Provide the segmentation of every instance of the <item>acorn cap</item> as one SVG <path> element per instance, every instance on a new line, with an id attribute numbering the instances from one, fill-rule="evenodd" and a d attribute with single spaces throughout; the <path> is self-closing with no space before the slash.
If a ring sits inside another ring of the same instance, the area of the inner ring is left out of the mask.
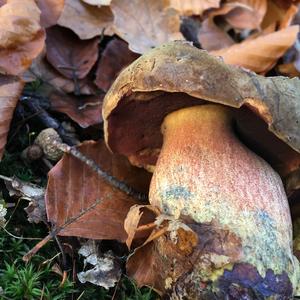
<path id="1" fill-rule="evenodd" d="M 240 108 L 236 117 L 237 131 L 246 144 L 253 145 L 254 149 L 284 176 L 300 166 L 300 103 L 299 99 L 300 91 L 300 82 L 298 78 L 290 79 L 283 77 L 263 77 L 245 69 L 225 64 L 222 60 L 192 46 L 189 42 L 181 41 L 176 41 L 165 44 L 146 53 L 121 72 L 104 99 L 103 110 L 103 116 L 106 142 L 111 151 L 127 156 L 133 164 L 143 167 L 155 165 L 163 139 L 160 128 L 165 116 L 174 111 L 185 107 L 204 104 L 211 102 L 218 103 L 235 108 Z"/>

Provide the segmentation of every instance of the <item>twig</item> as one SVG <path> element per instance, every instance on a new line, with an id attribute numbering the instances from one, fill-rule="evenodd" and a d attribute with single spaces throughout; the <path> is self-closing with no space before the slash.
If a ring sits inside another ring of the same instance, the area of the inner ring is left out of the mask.
<path id="1" fill-rule="evenodd" d="M 123 182 L 108 174 L 99 167 L 95 161 L 89 158 L 88 158 L 75 148 L 63 143 L 60 143 L 56 141 L 53 141 L 53 143 L 58 149 L 75 157 L 87 165 L 99 175 L 99 176 L 103 178 L 113 186 L 126 193 L 126 194 L 131 196 L 141 201 L 146 201 L 148 198 L 147 194 L 142 193 L 137 191 Z"/>
<path id="2" fill-rule="evenodd" d="M 43 108 L 42 107 L 40 101 L 43 100 L 44 102 L 44 98 L 40 98 L 36 96 L 32 96 L 28 95 L 29 96 L 25 96 L 21 97 L 22 102 L 25 105 L 29 108 L 31 112 L 36 113 L 38 112 L 37 116 L 44 125 L 48 128 L 52 128 L 56 130 L 63 140 L 65 142 L 71 145 L 75 145 L 78 144 L 78 141 L 66 133 L 65 129 L 62 126 L 58 121 L 54 118 Z"/>
<path id="3" fill-rule="evenodd" d="M 61 226 L 50 231 L 48 235 L 42 240 L 37 244 L 28 252 L 23 256 L 23 261 L 27 262 L 43 247 L 46 243 L 52 239 L 62 230 L 71 224 L 76 221 L 82 216 L 91 210 L 101 202 L 101 200 L 99 199 L 95 201 L 95 203 L 90 206 L 86 209 L 84 210 L 76 216 L 71 218 L 68 220 Z"/>
<path id="4" fill-rule="evenodd" d="M 40 238 L 35 238 L 25 237 L 17 236 L 11 233 L 4 227 L 0 227 L 0 229 L 2 228 L 7 234 L 16 239 L 23 240 L 43 240 Z"/>

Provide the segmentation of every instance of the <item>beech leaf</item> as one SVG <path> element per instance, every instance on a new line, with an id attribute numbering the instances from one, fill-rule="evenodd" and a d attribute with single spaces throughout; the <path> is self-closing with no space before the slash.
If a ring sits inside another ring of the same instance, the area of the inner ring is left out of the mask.
<path id="1" fill-rule="evenodd" d="M 8 0 L 7 3 L 0 7 L 0 48 L 13 48 L 30 41 L 34 38 L 41 28 L 39 23 L 40 19 L 40 11 L 34 0 L 29 0 L 25 1 L 21 0 Z"/>
<path id="2" fill-rule="evenodd" d="M 50 98 L 51 106 L 52 110 L 61 112 L 66 114 L 73 120 L 82 127 L 85 128 L 92 125 L 98 124 L 102 122 L 102 114 L 101 116 L 103 96 L 98 96 L 78 97 L 70 95 L 63 95 L 59 93 L 53 93 Z"/>
<path id="3" fill-rule="evenodd" d="M 85 77 L 89 72 L 97 60 L 98 56 L 98 46 L 99 40 L 96 38 L 89 40 L 80 40 L 71 30 L 57 26 L 47 29 L 47 37 L 46 41 L 47 53 L 47 59 L 56 70 L 67 78 L 74 79 L 78 78 L 81 79 Z"/>
<path id="4" fill-rule="evenodd" d="M 0 159 L 2 158 L 7 139 L 7 135 L 10 128 L 10 123 L 16 106 L 24 84 L 17 78 L 12 76 L 8 76 L 0 75 L 0 101 L 1 99 L 0 106 L 0 130 L 1 134 L 0 137 Z"/>
<path id="5" fill-rule="evenodd" d="M 49 173 L 49 179 L 46 194 L 46 207 L 48 219 L 58 230 L 58 235 L 77 236 L 94 239 L 116 239 L 124 242 L 127 237 L 123 224 L 130 207 L 138 203 L 138 201 L 113 187 L 102 178 L 101 178 L 89 167 L 70 155 L 65 155 L 62 159 Z M 150 182 L 150 175 L 146 171 L 132 167 L 128 161 L 123 157 L 111 154 L 102 141 L 98 143 L 91 141 L 82 144 L 79 149 L 83 154 L 92 159 L 106 172 L 140 191 L 147 190 Z"/>
<path id="6" fill-rule="evenodd" d="M 78 35 L 80 39 L 90 39 L 96 36 L 100 36 L 105 29 L 105 35 L 111 35 L 113 32 L 111 28 L 113 20 L 113 16 L 111 11 L 109 7 L 97 7 L 89 5 L 81 1 L 77 0 L 65 0 L 65 3 L 63 11 L 57 23 L 62 26 L 70 29 Z"/>
<path id="7" fill-rule="evenodd" d="M 51 66 L 43 55 L 39 55 L 32 63 L 29 69 L 22 75 L 22 79 L 26 82 L 32 82 L 36 80 L 40 80 L 43 84 L 42 91 L 44 96 L 50 96 L 52 93 L 57 92 L 64 96 L 66 92 L 67 93 L 71 93 L 75 91 L 75 90 L 79 91 L 81 95 L 88 95 L 95 94 L 95 86 L 89 81 L 87 77 L 83 79 L 76 82 L 63 76 Z"/>
<path id="8" fill-rule="evenodd" d="M 183 39 L 183 38 L 180 32 L 180 24 L 179 13 L 174 9 L 169 7 L 169 0 L 163 0 L 151 1 L 143 0 L 115 0 L 110 4 L 114 15 L 114 25 L 115 33 L 129 44 L 129 49 L 137 53 L 143 53 L 148 50 L 168 41 Z"/>
<path id="9" fill-rule="evenodd" d="M 113 82 L 121 70 L 132 62 L 140 56 L 133 52 L 128 49 L 128 44 L 123 41 L 118 39 L 114 39 L 109 42 L 106 47 L 102 53 L 97 69 L 96 74 L 95 84 L 101 89 L 106 92 L 110 87 Z"/>
<path id="10" fill-rule="evenodd" d="M 25 71 L 30 65 L 33 59 L 37 57 L 41 52 L 44 46 L 45 35 L 39 24 L 40 16 L 40 11 L 36 4 L 33 0 L 24 1 L 20 0 L 9 0 L 7 3 L 0 7 L 0 73 L 15 75 L 19 75 Z"/>
<path id="11" fill-rule="evenodd" d="M 229 64 L 241 66 L 257 73 L 264 73 L 271 69 L 280 57 L 293 45 L 296 40 L 299 29 L 299 26 L 292 26 L 285 29 L 249 40 L 246 40 L 239 44 L 233 45 L 233 46 L 215 51 L 211 51 L 210 53 L 217 56 L 221 56 L 226 63 Z"/>
<path id="12" fill-rule="evenodd" d="M 179 11 L 180 15 L 184 15 L 188 16 L 195 15 L 202 15 L 204 11 L 213 8 L 218 8 L 220 5 L 220 0 L 204 0 L 200 1 L 194 0 L 184 0 L 186 1 L 178 0 L 170 0 L 170 7 L 174 8 Z"/>
<path id="13" fill-rule="evenodd" d="M 225 48 L 234 45 L 235 43 L 231 37 L 222 29 L 217 26 L 214 22 L 212 17 L 209 17 L 203 21 L 199 30 L 198 37 L 198 38 L 203 49 L 208 50 L 206 51 L 218 50 L 222 48 Z"/>
<path id="14" fill-rule="evenodd" d="M 267 0 L 241 0 L 237 1 L 233 0 L 227 0 L 223 7 L 226 11 L 227 8 L 231 9 L 224 15 L 225 20 L 233 27 L 240 29 L 255 29 L 260 28 L 260 25 L 266 13 L 267 9 Z M 219 10 L 222 11 L 222 8 Z"/>
<path id="15" fill-rule="evenodd" d="M 41 11 L 41 20 L 40 22 L 42 27 L 47 28 L 51 26 L 56 25 L 57 21 L 59 18 L 64 6 L 64 0 L 37 0 L 37 4 L 39 8 Z"/>

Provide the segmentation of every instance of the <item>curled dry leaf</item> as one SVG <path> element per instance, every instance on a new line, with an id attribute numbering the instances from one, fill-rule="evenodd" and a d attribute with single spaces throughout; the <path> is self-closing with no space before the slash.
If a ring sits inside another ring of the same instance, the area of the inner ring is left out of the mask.
<path id="1" fill-rule="evenodd" d="M 174 8 L 178 11 L 179 11 L 180 15 L 184 15 L 188 16 L 195 15 L 202 15 L 204 11 L 213 8 L 218 8 L 220 5 L 220 0 L 205 0 L 201 1 L 195 0 L 189 0 L 185 1 L 177 0 L 170 0 L 170 7 Z"/>
<path id="2" fill-rule="evenodd" d="M 174 9 L 169 7 L 169 0 L 163 0 L 151 1 L 143 0 L 115 0 L 110 4 L 114 15 L 114 25 L 115 33 L 129 44 L 129 49 L 137 53 L 142 53 L 163 43 L 169 41 L 183 39 L 183 38 L 180 32 L 180 21 L 178 12 Z"/>
<path id="3" fill-rule="evenodd" d="M 229 64 L 241 66 L 257 73 L 264 73 L 271 69 L 280 57 L 293 45 L 296 40 L 299 29 L 299 26 L 292 26 L 285 29 L 249 40 L 245 40 L 244 42 L 232 46 L 228 48 L 212 51 L 210 53 L 217 56 L 221 56 L 226 63 Z"/>
<path id="4" fill-rule="evenodd" d="M 82 127 L 85 128 L 92 125 L 98 124 L 102 122 L 102 116 L 101 112 L 102 108 L 103 95 L 99 96 L 78 97 L 69 95 L 64 95 L 57 93 L 53 93 L 50 98 L 51 108 L 52 110 L 64 113 L 66 114 L 73 120 Z"/>
<path id="5" fill-rule="evenodd" d="M 81 79 L 85 77 L 91 69 L 97 60 L 98 56 L 98 46 L 99 40 L 96 38 L 89 40 L 80 40 L 71 30 L 57 26 L 47 29 L 47 37 L 46 41 L 47 53 L 47 59 L 54 68 L 63 75 L 68 78 L 73 79 L 77 78 Z"/>
<path id="6" fill-rule="evenodd" d="M 84 2 L 91 5 L 100 6 L 98 7 L 103 6 L 109 6 L 111 2 L 111 0 L 81 0 Z"/>
<path id="7" fill-rule="evenodd" d="M 130 208 L 130 209 L 124 222 L 124 228 L 128 236 L 126 240 L 126 244 L 129 250 L 131 247 L 131 245 L 136 233 L 141 220 L 142 216 L 143 215 L 145 210 L 147 210 L 157 216 L 158 215 L 160 214 L 160 211 L 156 208 L 150 205 L 135 205 Z"/>
<path id="8" fill-rule="evenodd" d="M 58 230 L 58 235 L 77 236 L 95 239 L 115 239 L 125 242 L 127 235 L 123 226 L 126 216 L 131 206 L 137 204 L 137 201 L 124 193 L 114 188 L 99 176 L 86 165 L 69 155 L 65 155 L 61 161 L 49 172 L 49 179 L 46 194 L 46 207 L 48 219 Z M 83 154 L 92 159 L 105 171 L 131 186 L 140 191 L 147 191 L 150 180 L 150 174 L 140 169 L 133 168 L 125 158 L 120 156 L 112 155 L 103 142 L 98 143 L 90 141 L 82 144 L 79 149 Z"/>
<path id="9" fill-rule="evenodd" d="M 56 25 L 57 21 L 59 18 L 64 6 L 64 0 L 37 0 L 37 4 L 38 6 L 41 11 L 41 17 L 40 22 L 42 27 L 47 28 L 51 26 Z"/>
<path id="10" fill-rule="evenodd" d="M 97 36 L 100 36 L 105 29 L 105 35 L 111 35 L 113 32 L 111 28 L 113 20 L 113 16 L 111 11 L 109 7 L 100 7 L 91 6 L 81 1 L 75 0 L 65 0 L 65 3 L 63 11 L 57 23 L 57 24 L 70 29 L 78 35 L 80 39 L 90 39 Z"/>
<path id="11" fill-rule="evenodd" d="M 15 108 L 24 85 L 19 79 L 15 77 L 9 76 L 0 75 L 0 101 L 1 99 L 0 106 L 0 129 L 1 133 L 0 138 L 0 159 L 2 158 L 4 150 L 6 144 L 7 136 L 10 126 L 10 124 Z"/>
<path id="12" fill-rule="evenodd" d="M 110 87 L 113 82 L 119 73 L 123 68 L 127 66 L 140 56 L 139 55 L 129 50 L 127 43 L 121 40 L 117 39 L 112 39 L 107 45 L 102 54 L 97 68 L 96 75 L 95 84 L 101 89 L 106 92 Z"/>

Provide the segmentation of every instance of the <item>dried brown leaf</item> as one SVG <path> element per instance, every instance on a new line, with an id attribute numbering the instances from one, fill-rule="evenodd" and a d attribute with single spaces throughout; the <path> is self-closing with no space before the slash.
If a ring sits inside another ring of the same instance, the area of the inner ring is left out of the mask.
<path id="1" fill-rule="evenodd" d="M 283 29 L 289 26 L 291 23 L 298 10 L 297 6 L 295 5 L 291 5 L 291 3 L 288 4 L 290 5 L 283 5 L 283 6 L 277 1 L 268 0 L 267 5 L 267 11 L 261 25 L 262 29 L 269 28 L 272 24 L 274 28 Z"/>
<path id="2" fill-rule="evenodd" d="M 209 17 L 202 22 L 202 25 L 200 29 L 198 34 L 198 38 L 200 42 L 202 48 L 208 51 L 218 50 L 224 48 L 231 46 L 235 43 L 231 37 L 222 29 L 215 24 L 212 17 Z"/>
<path id="3" fill-rule="evenodd" d="M 7 3 L 0 7 L 0 48 L 14 48 L 31 41 L 41 29 L 39 22 L 40 20 L 40 11 L 34 0 L 29 0 L 25 1 L 21 0 L 8 0 Z"/>
<path id="4" fill-rule="evenodd" d="M 114 25 L 115 33 L 123 39 L 129 44 L 129 49 L 137 53 L 142 53 L 163 43 L 168 41 L 182 39 L 183 38 L 180 32 L 180 21 L 178 12 L 174 9 L 169 7 L 169 0 L 163 0 L 151 1 L 143 0 L 115 0 L 110 4 L 114 15 Z"/>
<path id="5" fill-rule="evenodd" d="M 82 127 L 85 128 L 92 125 L 98 124 L 102 122 L 102 115 L 101 113 L 102 109 L 103 95 L 99 96 L 78 97 L 69 95 L 63 95 L 58 93 L 54 93 L 50 96 L 51 108 L 52 110 L 64 113 L 66 114 L 73 120 Z"/>
<path id="6" fill-rule="evenodd" d="M 54 68 L 63 75 L 68 78 L 73 79 L 79 78 L 80 79 L 84 78 L 89 72 L 97 60 L 98 58 L 98 46 L 99 40 L 96 38 L 89 40 L 80 40 L 71 30 L 57 26 L 47 29 L 47 37 L 46 41 L 47 53 L 47 59 Z"/>
<path id="7" fill-rule="evenodd" d="M 44 96 L 50 96 L 54 92 L 60 92 L 62 96 L 66 93 L 71 93 L 75 91 L 79 92 L 83 95 L 88 95 L 95 94 L 97 88 L 91 83 L 87 77 L 85 79 L 79 80 L 75 83 L 73 80 L 66 78 L 56 71 L 46 60 L 41 54 L 37 59 L 34 60 L 31 66 L 22 76 L 23 80 L 27 82 L 31 82 L 36 80 L 40 80 L 44 83 L 42 88 Z"/>
<path id="8" fill-rule="evenodd" d="M 232 0 L 227 0 L 223 7 L 231 10 L 224 15 L 225 19 L 232 27 L 242 29 L 255 29 L 260 28 L 260 25 L 266 13 L 267 7 L 267 0 L 238 0 L 240 1 Z"/>
<path id="9" fill-rule="evenodd" d="M 285 76 L 291 77 L 296 77 L 300 76 L 300 73 L 298 69 L 296 68 L 294 63 L 286 63 L 277 66 L 277 69 L 279 73 Z"/>
<path id="10" fill-rule="evenodd" d="M 7 139 L 7 135 L 10 127 L 10 124 L 13 114 L 24 84 L 17 78 L 9 76 L 0 75 L 0 98 L 1 102 L 0 107 L 0 133 L 1 131 L 0 138 L 0 159 L 2 158 Z"/>
<path id="11" fill-rule="evenodd" d="M 47 28 L 51 26 L 56 25 L 57 21 L 59 18 L 63 9 L 64 5 L 64 0 L 37 0 L 37 4 L 38 6 L 41 11 L 41 18 L 40 22 L 42 27 Z"/>
<path id="12" fill-rule="evenodd" d="M 241 66 L 251 70 L 257 73 L 264 73 L 271 69 L 280 57 L 292 46 L 296 39 L 299 30 L 299 26 L 292 26 L 273 33 L 258 37 L 254 39 L 237 44 L 227 48 L 216 51 L 211 51 L 210 53 L 217 56 L 221 56 L 226 63 L 229 64 Z"/>
<path id="13" fill-rule="evenodd" d="M 14 48 L 0 49 L 0 73 L 8 74 L 13 75 L 20 75 L 27 70 L 30 66 L 33 60 L 43 51 L 45 43 L 45 34 L 44 30 L 40 30 L 36 35 L 34 39 L 24 44 L 20 44 Z"/>
<path id="14" fill-rule="evenodd" d="M 40 16 L 40 11 L 34 0 L 28 0 L 27 2 L 20 0 L 9 0 L 8 2 L 0 7 L 0 73 L 14 75 L 18 75 L 25 71 L 30 65 L 33 59 L 39 55 L 44 46 L 44 40 L 45 38 L 44 33 L 39 24 Z"/>
<path id="15" fill-rule="evenodd" d="M 90 39 L 96 36 L 100 36 L 105 29 L 105 35 L 111 35 L 113 32 L 111 28 L 113 20 L 113 16 L 111 11 L 109 7 L 97 7 L 89 5 L 81 1 L 75 0 L 65 0 L 65 3 L 63 11 L 57 23 L 62 26 L 70 29 L 78 35 L 80 39 Z"/>
<path id="16" fill-rule="evenodd" d="M 95 84 L 101 89 L 106 92 L 110 87 L 113 82 L 121 70 L 132 62 L 140 56 L 133 52 L 128 49 L 128 44 L 122 40 L 116 39 L 112 39 L 107 45 L 102 54 L 97 68 L 96 75 Z"/>
<path id="17" fill-rule="evenodd" d="M 46 208 L 49 221 L 57 228 L 61 228 L 58 235 L 79 236 L 94 239 L 117 239 L 121 241 L 126 241 L 127 235 L 123 226 L 124 221 L 129 210 L 132 205 L 137 204 L 137 201 L 129 196 L 113 187 L 100 177 L 86 165 L 69 155 L 65 155 L 61 161 L 50 171 L 48 184 L 46 194 Z M 138 190 L 143 191 L 147 190 L 150 182 L 150 174 L 140 169 L 133 168 L 125 158 L 120 156 L 112 155 L 103 142 L 98 143 L 90 141 L 82 144 L 79 149 L 83 154 L 92 159 L 105 171 Z"/>
<path id="18" fill-rule="evenodd" d="M 184 0 L 186 1 L 178 0 L 170 0 L 170 7 L 174 8 L 179 11 L 180 15 L 184 15 L 188 16 L 193 15 L 202 15 L 204 11 L 213 8 L 218 8 L 220 5 L 220 0 L 206 0 L 202 1 L 194 0 Z"/>
<path id="19" fill-rule="evenodd" d="M 145 210 L 148 210 L 156 215 L 157 215 L 159 214 L 159 210 L 154 207 L 150 205 L 135 205 L 130 208 L 130 209 L 124 222 L 124 228 L 128 236 L 126 240 L 126 244 L 129 250 L 131 246 L 133 240 L 135 236 L 142 217 Z"/>

